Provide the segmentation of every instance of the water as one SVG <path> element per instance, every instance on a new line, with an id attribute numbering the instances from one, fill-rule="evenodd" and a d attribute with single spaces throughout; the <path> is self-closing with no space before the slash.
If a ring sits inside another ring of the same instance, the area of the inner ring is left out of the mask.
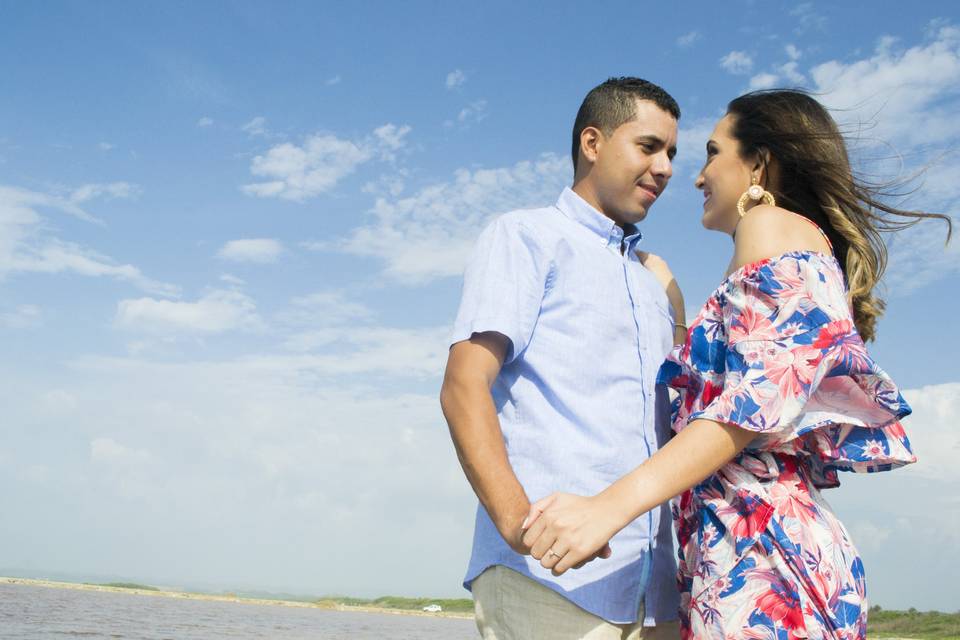
<path id="1" fill-rule="evenodd" d="M 337 611 L 268 605 L 196 600 L 122 593 L 90 591 L 29 585 L 0 584 L 0 640 L 45 640 L 57 638 L 170 640 L 208 640 L 222 638 L 242 640 L 262 639 L 291 640 L 298 639 L 361 640 L 388 638 L 392 640 L 474 640 L 478 635 L 473 620 L 448 618 Z"/>

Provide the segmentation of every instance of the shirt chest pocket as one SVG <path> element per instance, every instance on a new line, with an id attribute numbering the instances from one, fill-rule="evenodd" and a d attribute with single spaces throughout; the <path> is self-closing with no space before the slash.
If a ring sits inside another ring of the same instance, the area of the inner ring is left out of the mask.
<path id="1" fill-rule="evenodd" d="M 673 335 L 674 321 L 666 300 L 648 299 L 637 308 L 638 314 L 644 318 L 646 326 L 642 328 L 648 339 L 648 347 L 652 355 L 662 359 L 666 357 L 673 345 Z"/>

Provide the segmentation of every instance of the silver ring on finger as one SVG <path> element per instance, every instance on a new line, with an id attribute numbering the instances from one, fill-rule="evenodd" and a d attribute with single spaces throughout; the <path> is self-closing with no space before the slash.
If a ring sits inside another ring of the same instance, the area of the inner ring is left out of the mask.
<path id="1" fill-rule="evenodd" d="M 550 549 L 549 551 L 548 549 L 548 554 L 553 556 L 559 559 L 563 557 L 563 555 L 556 552 L 552 549 Z"/>

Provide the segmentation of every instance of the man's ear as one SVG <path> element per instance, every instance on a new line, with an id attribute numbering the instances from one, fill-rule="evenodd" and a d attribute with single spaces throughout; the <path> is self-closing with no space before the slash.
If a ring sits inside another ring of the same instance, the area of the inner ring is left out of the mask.
<path id="1" fill-rule="evenodd" d="M 591 164 L 596 162 L 601 148 L 605 140 L 602 131 L 596 127 L 588 126 L 583 129 L 580 135 L 580 153 L 585 160 Z"/>

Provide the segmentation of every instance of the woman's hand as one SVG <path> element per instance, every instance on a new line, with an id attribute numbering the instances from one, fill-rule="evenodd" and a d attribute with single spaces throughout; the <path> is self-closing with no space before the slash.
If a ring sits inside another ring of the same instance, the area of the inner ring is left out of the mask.
<path id="1" fill-rule="evenodd" d="M 612 552 L 607 542 L 627 523 L 618 522 L 612 510 L 600 496 L 586 497 L 561 493 L 556 493 L 532 504 L 530 514 L 524 524 L 526 531 L 522 542 L 531 549 L 530 554 L 546 568 L 551 569 L 554 575 L 560 575 L 571 568 L 578 568 L 597 558 L 609 558 Z"/>

